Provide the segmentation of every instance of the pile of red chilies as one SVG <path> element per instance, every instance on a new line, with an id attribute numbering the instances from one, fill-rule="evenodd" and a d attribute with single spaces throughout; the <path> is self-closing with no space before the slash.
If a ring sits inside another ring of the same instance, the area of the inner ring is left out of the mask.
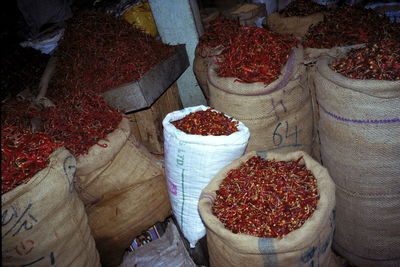
<path id="1" fill-rule="evenodd" d="M 21 184 L 25 183 L 39 171 L 47 167 L 49 155 L 62 144 L 56 142 L 53 137 L 41 131 L 33 133 L 31 130 L 31 119 L 40 117 L 40 111 L 32 107 L 29 101 L 20 100 L 13 98 L 2 104 L 1 111 L 1 151 L 2 155 L 1 160 L 2 167 L 1 174 L 1 192 L 6 193 Z"/>
<path id="2" fill-rule="evenodd" d="M 273 238 L 279 238 L 301 227 L 305 222 L 313 213 L 316 208 L 320 196 L 318 190 L 317 181 L 311 172 L 303 165 L 298 164 L 302 157 L 295 161 L 287 161 L 289 162 L 262 159 L 261 157 L 255 156 L 244 163 L 238 168 L 229 171 L 216 192 L 216 199 L 212 211 L 215 216 L 223 223 L 225 227 L 234 233 L 239 233 L 246 234 L 258 237 Z"/>
<path id="3" fill-rule="evenodd" d="M 206 50 L 210 48 L 215 48 L 220 46 L 222 47 L 226 46 L 230 43 L 232 38 L 236 35 L 239 30 L 240 25 L 239 20 L 229 19 L 221 15 L 214 20 L 210 22 L 210 25 L 206 32 L 199 38 L 199 44 L 198 46 L 202 55 L 207 55 Z"/>
<path id="4" fill-rule="evenodd" d="M 225 48 L 221 54 L 217 56 L 218 72 L 218 76 L 223 77 L 232 77 L 237 79 L 235 81 L 245 83 L 262 82 L 267 85 L 278 79 L 282 68 L 286 63 L 293 48 L 298 45 L 298 41 L 294 37 L 282 35 L 262 28 L 254 27 L 240 27 L 239 31 Z"/>
<path id="5" fill-rule="evenodd" d="M 106 139 L 107 135 L 116 129 L 122 118 L 122 113 L 105 103 L 103 98 L 97 94 L 76 91 L 69 94 L 64 101 L 58 102 L 56 107 L 46 108 L 42 110 L 37 110 L 29 106 L 29 102 L 12 99 L 2 107 L 2 192 L 4 193 L 27 181 L 39 171 L 47 166 L 49 156 L 57 147 L 64 146 L 76 157 L 87 153 L 90 147 L 97 145 L 106 147 L 97 143 L 102 139 Z M 36 132 L 31 132 L 31 119 L 40 120 L 40 129 Z"/>
<path id="6" fill-rule="evenodd" d="M 206 110 L 202 110 L 195 112 L 190 113 L 183 118 L 177 121 L 171 122 L 176 128 L 188 134 L 208 136 L 210 135 L 214 136 L 229 135 L 240 130 L 237 127 L 239 121 L 233 121 L 233 119 L 228 117 L 223 113 L 212 109 L 211 107 Z"/>
<path id="7" fill-rule="evenodd" d="M 309 29 L 302 44 L 304 47 L 319 48 L 330 48 L 340 46 L 346 46 L 373 42 L 377 42 L 386 38 L 391 38 L 400 41 L 400 23 L 391 22 L 389 18 L 381 15 L 372 9 L 366 9 L 350 6 L 346 6 L 333 10 L 324 16 L 324 20 L 316 25 L 312 25 Z"/>
<path id="8" fill-rule="evenodd" d="M 278 13 L 285 17 L 300 16 L 300 17 L 307 16 L 317 13 L 329 11 L 329 7 L 325 5 L 321 5 L 311 0 L 296 0 L 290 3 Z"/>
<path id="9" fill-rule="evenodd" d="M 100 145 L 98 142 L 116 129 L 121 121 L 122 117 L 122 113 L 116 109 L 105 103 L 103 97 L 94 93 L 75 91 L 65 97 L 63 101 L 57 101 L 57 106 L 45 109 L 42 115 L 44 122 L 44 131 L 55 138 L 57 142 L 61 143 L 76 157 L 87 153 L 90 147 L 94 145 Z"/>
<path id="10" fill-rule="evenodd" d="M 122 118 L 122 113 L 105 103 L 103 98 L 97 93 L 138 79 L 146 72 L 160 62 L 160 60 L 172 55 L 174 48 L 159 41 L 137 29 L 122 19 L 117 19 L 107 15 L 95 12 L 84 12 L 73 19 L 67 26 L 64 37 L 60 42 L 56 55 L 58 57 L 57 70 L 49 88 L 48 97 L 57 105 L 38 111 L 32 110 L 21 117 L 8 116 L 6 120 L 2 121 L 2 130 L 11 127 L 17 131 L 23 131 L 27 144 L 23 150 L 18 146 L 18 151 L 9 149 L 7 158 L 2 157 L 2 183 L 7 191 L 32 177 L 38 171 L 46 166 L 48 157 L 53 150 L 43 150 L 41 144 L 44 143 L 53 148 L 63 145 L 76 157 L 88 152 L 89 148 L 96 144 L 110 133 L 115 130 Z M 40 160 L 34 164 L 18 164 L 12 161 L 19 157 L 18 163 L 22 158 L 20 150 L 37 156 Z M 30 129 L 30 121 L 34 117 L 42 122 L 42 128 L 34 134 Z M 12 144 L 14 134 L 7 130 L 2 137 L 9 147 L 16 146 Z M 17 101 L 9 105 L 6 113 L 11 115 L 15 111 L 20 103 Z M 21 173 L 19 166 L 23 166 L 22 177 L 9 182 L 11 176 Z M 25 113 L 20 109 L 16 114 Z"/>
<path id="11" fill-rule="evenodd" d="M 331 66 L 333 70 L 351 79 L 372 80 L 400 81 L 400 42 L 393 40 L 383 40 L 377 43 L 369 44 L 363 48 L 355 49 L 351 51 L 344 57 L 334 62 Z"/>
<path id="12" fill-rule="evenodd" d="M 25 183 L 39 171 L 47 167 L 50 154 L 53 153 L 60 144 L 56 142 L 53 137 L 45 133 L 35 133 L 25 130 L 21 130 L 15 126 L 3 127 L 2 124 L 1 139 L 1 151 L 2 155 L 1 166 L 1 194 L 6 193 L 21 184 Z"/>
<path id="13" fill-rule="evenodd" d="M 59 46 L 56 52 L 58 70 L 55 77 L 55 87 L 59 86 L 87 91 L 101 92 L 139 79 L 149 70 L 156 65 L 162 60 L 172 55 L 176 47 L 165 44 L 139 29 L 134 27 L 122 18 L 117 18 L 99 12 L 89 11 L 78 13 L 67 25 L 63 38 L 59 41 Z"/>

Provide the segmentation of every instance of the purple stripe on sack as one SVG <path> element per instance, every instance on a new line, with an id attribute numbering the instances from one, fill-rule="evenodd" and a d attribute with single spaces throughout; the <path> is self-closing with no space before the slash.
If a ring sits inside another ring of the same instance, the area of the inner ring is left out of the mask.
<path id="1" fill-rule="evenodd" d="M 337 120 L 347 122 L 363 124 L 381 124 L 392 123 L 396 123 L 400 122 L 400 118 L 396 118 L 380 120 L 359 120 L 351 119 L 339 116 L 330 112 L 320 105 L 321 109 L 328 115 L 336 119 Z"/>

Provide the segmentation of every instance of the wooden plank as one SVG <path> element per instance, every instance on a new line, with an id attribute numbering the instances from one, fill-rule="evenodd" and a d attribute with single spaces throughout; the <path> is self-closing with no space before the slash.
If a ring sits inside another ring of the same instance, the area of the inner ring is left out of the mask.
<path id="1" fill-rule="evenodd" d="M 189 65 L 188 56 L 184 45 L 177 45 L 176 52 L 170 57 L 161 61 L 160 63 L 148 71 L 142 78 L 135 82 L 126 84 L 106 91 L 102 93 L 106 102 L 110 105 L 126 113 L 149 107 L 179 78 Z"/>
<path id="2" fill-rule="evenodd" d="M 153 105 L 149 108 L 127 114 L 127 115 L 130 120 L 133 133 L 138 140 L 151 152 L 155 154 L 163 154 L 163 132 L 162 121 L 168 113 L 177 110 L 182 109 L 182 103 L 179 94 L 179 90 L 176 82 L 169 87 Z"/>
<path id="3" fill-rule="evenodd" d="M 128 119 L 130 122 L 132 133 L 135 137 L 137 141 L 141 143 L 142 142 L 140 134 L 139 126 L 138 126 L 136 118 L 135 113 L 130 113 L 132 114 L 127 114 L 125 115 Z"/>
<path id="4" fill-rule="evenodd" d="M 144 145 L 152 152 L 160 153 L 163 151 L 162 144 L 162 133 L 159 129 L 157 119 L 157 113 L 151 108 L 136 113 L 136 119 L 139 125 L 139 129 L 141 137 L 142 143 Z"/>

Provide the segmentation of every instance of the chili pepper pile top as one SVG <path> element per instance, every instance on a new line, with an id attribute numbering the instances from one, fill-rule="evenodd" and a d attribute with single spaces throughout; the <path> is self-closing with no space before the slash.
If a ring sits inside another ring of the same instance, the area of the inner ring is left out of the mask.
<path id="1" fill-rule="evenodd" d="M 212 109 L 211 107 L 206 110 L 202 110 L 190 113 L 183 118 L 179 120 L 171 122 L 176 128 L 188 134 L 208 136 L 210 135 L 214 136 L 229 135 L 240 130 L 237 129 L 238 121 L 234 121 L 223 113 Z"/>
<path id="2" fill-rule="evenodd" d="M 255 155 L 237 169 L 230 170 L 225 178 L 216 192 L 216 200 L 212 209 L 213 214 L 223 223 L 225 227 L 234 233 L 239 233 L 246 234 L 258 237 L 279 238 L 301 227 L 305 222 L 313 213 L 317 206 L 319 195 L 316 179 L 309 170 L 298 164 L 302 157 L 295 161 L 288 161 L 288 162 L 263 159 Z"/>
<path id="3" fill-rule="evenodd" d="M 329 6 L 321 5 L 311 0 L 296 0 L 294 1 L 289 3 L 285 8 L 278 12 L 285 17 L 300 16 L 308 16 L 316 13 L 325 12 L 329 10 Z"/>
<path id="4" fill-rule="evenodd" d="M 26 182 L 38 172 L 46 167 L 49 161 L 49 156 L 57 147 L 64 146 L 77 156 L 87 153 L 88 149 L 96 144 L 108 134 L 116 129 L 121 120 L 123 114 L 105 103 L 102 97 L 93 93 L 74 91 L 64 93 L 55 101 L 57 106 L 39 110 L 32 107 L 28 101 L 12 99 L 3 104 L 1 109 L 2 147 L 2 193 L 8 192 L 17 186 Z M 31 118 L 41 119 L 43 125 L 40 131 L 32 133 L 31 128 Z"/>
<path id="5" fill-rule="evenodd" d="M 5 193 L 13 189 L 19 185 L 25 183 L 39 171 L 47 167 L 50 154 L 56 150 L 60 145 L 56 143 L 52 137 L 44 133 L 33 133 L 27 130 L 23 131 L 16 127 L 11 126 L 5 127 L 2 126 L 1 139 L 1 150 L 2 154 L 1 161 L 1 165 L 2 169 L 1 174 L 1 194 Z"/>
<path id="6" fill-rule="evenodd" d="M 48 107 L 41 110 L 36 109 L 30 105 L 30 102 L 16 99 L 11 99 L 2 105 L 1 116 L 2 127 L 12 126 L 17 128 L 22 131 L 30 131 L 32 118 L 39 118 L 43 123 L 43 128 L 41 131 L 53 137 L 55 142 L 66 147 L 75 157 L 87 153 L 89 148 L 96 144 L 117 128 L 122 118 L 122 112 L 105 103 L 104 98 L 94 93 L 77 91 L 65 91 L 56 98 L 51 98 L 56 105 L 55 107 Z"/>
<path id="7" fill-rule="evenodd" d="M 367 80 L 386 80 L 391 81 L 400 80 L 400 43 L 395 40 L 385 40 L 374 44 L 369 44 L 364 48 L 355 49 L 351 51 L 343 58 L 334 62 L 331 66 L 333 70 L 349 78 Z"/>
<path id="8" fill-rule="evenodd" d="M 331 12 L 325 15 L 323 21 L 310 27 L 306 35 L 303 44 L 304 47 L 322 48 L 330 48 L 338 46 L 344 46 L 353 45 L 371 42 L 376 42 L 385 38 L 393 38 L 400 41 L 400 23 L 391 22 L 389 18 L 384 16 L 380 16 L 375 10 L 349 6 L 339 8 L 335 9 Z"/>
<path id="9" fill-rule="evenodd" d="M 106 104 L 102 96 L 97 94 L 103 91 L 139 79 L 142 75 L 162 59 L 172 55 L 174 48 L 159 41 L 141 31 L 122 19 L 118 19 L 99 12 L 88 11 L 80 13 L 68 23 L 63 38 L 60 42 L 56 52 L 58 58 L 55 76 L 49 86 L 48 97 L 58 106 L 44 110 L 45 131 L 55 137 L 56 141 L 63 143 L 71 152 L 76 157 L 87 153 L 89 148 L 96 144 L 110 133 L 116 129 L 122 118 L 122 112 Z"/>
<path id="10" fill-rule="evenodd" d="M 232 41 L 223 51 L 218 57 L 216 64 L 219 64 L 218 76 L 223 77 L 232 77 L 237 78 L 235 81 L 246 83 L 258 82 L 262 82 L 267 85 L 278 79 L 282 68 L 289 58 L 290 51 L 298 45 L 298 41 L 294 37 L 282 35 L 262 28 L 254 27 L 240 27 L 238 34 L 234 37 Z"/>
<path id="11" fill-rule="evenodd" d="M 162 60 L 172 55 L 175 49 L 174 47 L 163 43 L 142 31 L 134 27 L 122 18 L 116 18 L 109 15 L 98 12 L 90 11 L 86 11 L 78 14 L 68 23 L 63 37 L 60 41 L 56 54 L 58 58 L 57 66 L 57 72 L 55 78 L 55 88 L 60 85 L 72 88 L 79 87 L 80 90 L 100 92 L 119 86 L 123 84 L 135 81 L 142 77 L 146 72 L 156 65 Z"/>
<path id="12" fill-rule="evenodd" d="M 87 153 L 89 148 L 94 145 L 98 144 L 99 140 L 104 139 L 107 135 L 115 130 L 119 124 L 122 118 L 122 113 L 114 108 L 106 104 L 102 96 L 93 93 L 80 91 L 74 91 L 55 101 L 57 106 L 45 109 L 43 115 L 45 132 L 54 137 L 59 143 L 63 143 L 68 150 L 76 157 Z"/>
<path id="13" fill-rule="evenodd" d="M 199 38 L 199 48 L 202 54 L 206 48 L 213 48 L 217 47 L 221 45 L 222 47 L 228 45 L 233 37 L 234 37 L 239 30 L 240 25 L 238 19 L 235 20 L 226 18 L 223 16 L 218 16 L 216 19 L 210 22 L 210 25 L 206 32 Z"/>

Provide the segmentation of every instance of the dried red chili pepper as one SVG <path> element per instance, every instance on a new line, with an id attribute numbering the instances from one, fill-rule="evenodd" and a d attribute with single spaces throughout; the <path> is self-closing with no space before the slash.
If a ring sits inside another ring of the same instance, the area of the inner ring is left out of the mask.
<path id="1" fill-rule="evenodd" d="M 58 106 L 45 109 L 42 115 L 44 122 L 44 131 L 52 136 L 59 142 L 65 144 L 65 146 L 75 157 L 87 153 L 90 147 L 97 144 L 102 139 L 117 128 L 122 118 L 122 112 L 106 104 L 102 96 L 87 92 L 72 91 L 74 92 L 64 93 L 65 96 L 54 101 Z"/>
<path id="2" fill-rule="evenodd" d="M 294 1 L 289 3 L 286 7 L 279 11 L 279 15 L 280 14 L 285 17 L 300 16 L 300 17 L 304 16 L 308 16 L 317 13 L 322 12 L 326 12 L 330 10 L 330 7 L 329 7 L 325 5 L 321 5 L 311 0 L 296 0 Z"/>
<path id="3" fill-rule="evenodd" d="M 64 145 L 75 157 L 87 153 L 90 147 L 97 144 L 102 139 L 117 128 L 122 118 L 123 113 L 105 103 L 103 97 L 93 93 L 74 91 L 69 92 L 63 92 L 58 99 L 52 99 L 57 107 L 49 107 L 42 110 L 38 110 L 32 107 L 29 102 L 15 99 L 6 102 L 2 107 L 2 127 L 12 126 L 17 128 L 21 131 L 31 131 L 31 118 L 39 118 L 43 124 L 43 128 L 41 131 L 53 137 L 55 142 Z"/>
<path id="4" fill-rule="evenodd" d="M 229 135 L 240 130 L 237 128 L 238 122 L 233 120 L 233 119 L 228 117 L 223 113 L 210 108 L 207 109 L 194 112 L 190 113 L 183 118 L 179 120 L 171 122 L 176 128 L 188 134 L 208 136 L 210 135 L 217 136 L 225 135 Z"/>
<path id="5" fill-rule="evenodd" d="M 383 16 L 372 9 L 361 8 L 358 6 L 345 6 L 332 10 L 324 16 L 324 20 L 317 24 L 310 27 L 302 43 L 304 47 L 321 48 L 330 48 L 338 46 L 344 46 L 353 45 L 371 42 L 377 42 L 386 38 L 391 38 L 400 41 L 400 23 L 391 22 L 389 17 Z"/>
<path id="6" fill-rule="evenodd" d="M 254 156 L 249 159 L 237 169 L 230 170 L 225 178 L 216 192 L 216 200 L 212 209 L 213 214 L 223 223 L 225 227 L 234 233 L 241 233 L 260 237 L 279 238 L 301 227 L 305 222 L 313 213 L 316 208 L 319 197 L 316 178 L 313 175 L 306 167 L 299 164 L 302 157 L 295 161 L 286 161 L 265 160 L 258 156 Z"/>
<path id="7" fill-rule="evenodd" d="M 33 133 L 27 130 L 21 130 L 15 126 L 2 127 L 1 144 L 1 150 L 2 154 L 1 161 L 2 166 L 1 175 L 1 194 L 5 193 L 13 189 L 19 185 L 25 183 L 37 173 L 48 165 L 50 154 L 54 152 L 61 144 L 55 142 L 53 138 L 47 134 L 43 133 Z"/>
<path id="8" fill-rule="evenodd" d="M 393 81 L 400 80 L 400 43 L 395 40 L 384 40 L 375 44 L 367 44 L 367 47 L 352 50 L 344 57 L 336 61 L 331 64 L 331 69 L 349 78 L 367 80 L 384 80 Z"/>
<path id="9" fill-rule="evenodd" d="M 219 77 L 232 77 L 237 78 L 236 81 L 245 83 L 262 82 L 267 85 L 276 80 L 281 73 L 281 69 L 288 59 L 290 51 L 297 46 L 298 42 L 294 37 L 281 35 L 275 32 L 261 28 L 253 27 L 240 27 L 238 33 L 220 55 L 217 56 L 218 59 L 216 63 L 219 67 L 217 73 Z"/>
<path id="10" fill-rule="evenodd" d="M 235 20 L 226 18 L 221 15 L 214 20 L 210 22 L 210 25 L 206 32 L 199 38 L 199 45 L 200 53 L 205 54 L 205 50 L 208 48 L 214 48 L 219 46 L 223 47 L 229 44 L 232 39 L 237 33 L 239 30 L 240 25 L 238 19 Z"/>
<path id="11" fill-rule="evenodd" d="M 149 70 L 156 65 L 162 60 L 172 55 L 176 47 L 163 43 L 139 29 L 134 27 L 122 18 L 116 18 L 110 15 L 98 12 L 90 11 L 84 11 L 79 13 L 67 23 L 63 38 L 60 41 L 55 55 L 58 57 L 57 65 L 57 69 L 51 85 L 53 91 L 52 95 L 56 96 L 59 90 L 63 90 L 63 88 L 78 88 L 82 91 L 88 91 L 101 92 L 139 79 Z"/>

